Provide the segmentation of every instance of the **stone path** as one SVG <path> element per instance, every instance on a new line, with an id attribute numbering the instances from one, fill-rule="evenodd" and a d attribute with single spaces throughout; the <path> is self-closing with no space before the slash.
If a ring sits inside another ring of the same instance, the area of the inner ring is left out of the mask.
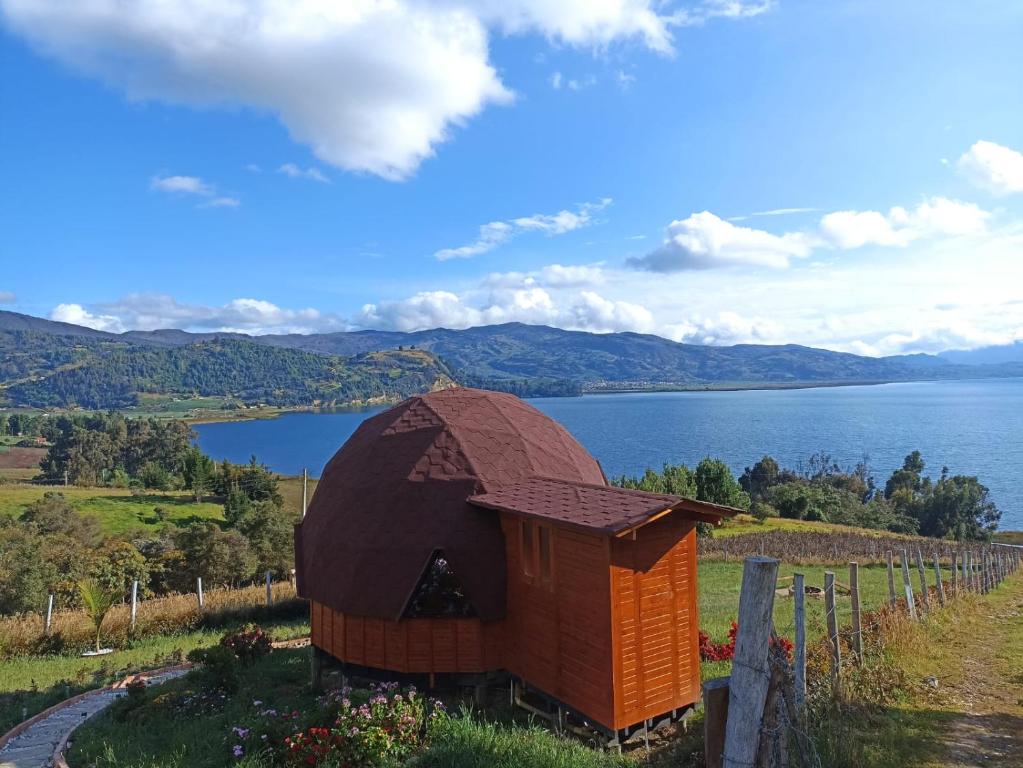
<path id="1" fill-rule="evenodd" d="M 0 749 L 0 768 L 48 768 L 52 766 L 55 751 L 64 744 L 74 729 L 90 717 L 101 711 L 124 694 L 123 686 L 96 690 L 74 698 L 71 704 L 63 706 L 29 726 Z M 136 676 L 151 684 L 156 684 L 182 675 L 188 670 L 182 666 Z"/>

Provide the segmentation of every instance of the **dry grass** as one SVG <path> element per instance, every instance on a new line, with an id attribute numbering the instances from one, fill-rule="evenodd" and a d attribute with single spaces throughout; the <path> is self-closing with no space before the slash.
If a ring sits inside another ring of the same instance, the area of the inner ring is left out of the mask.
<path id="1" fill-rule="evenodd" d="M 110 611 L 103 624 L 102 638 L 105 645 L 120 647 L 142 638 L 249 620 L 261 620 L 303 615 L 306 611 L 305 602 L 297 597 L 294 587 L 289 582 L 279 582 L 272 586 L 274 606 L 268 609 L 265 603 L 265 586 L 256 586 L 239 589 L 215 589 L 204 592 L 204 608 L 200 611 L 195 594 L 179 594 L 139 602 L 135 630 L 130 629 L 130 605 L 119 605 Z M 63 611 L 54 614 L 52 636 L 47 638 L 44 632 L 44 617 L 39 614 L 27 614 L 0 619 L 0 658 L 41 653 L 77 650 L 89 647 L 94 636 L 93 624 L 83 611 Z"/>

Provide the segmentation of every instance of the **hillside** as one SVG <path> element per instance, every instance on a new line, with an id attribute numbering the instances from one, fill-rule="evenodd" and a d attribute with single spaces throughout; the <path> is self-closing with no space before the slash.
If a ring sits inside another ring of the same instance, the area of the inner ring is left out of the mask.
<path id="1" fill-rule="evenodd" d="M 244 404 L 265 404 L 278 406 L 337 405 L 381 399 L 395 400 L 453 383 L 448 370 L 433 354 L 420 350 L 389 350 L 344 357 L 266 346 L 243 339 L 221 338 L 171 347 L 148 346 L 105 337 L 58 335 L 29 330 L 0 332 L 0 390 L 10 405 L 44 408 L 76 406 L 89 409 L 133 408 L 144 394 L 215 397 Z"/>
<path id="2" fill-rule="evenodd" d="M 86 407 L 120 407 L 135 402 L 139 393 L 232 396 L 246 403 L 257 402 L 279 405 L 331 404 L 424 391 L 448 376 L 463 384 L 504 389 L 523 395 L 573 395 L 584 391 L 759 386 L 797 386 L 1023 375 L 1023 362 L 964 366 L 930 354 L 873 358 L 796 345 L 758 345 L 710 346 L 678 343 L 657 336 L 632 333 L 599 334 L 514 323 L 457 330 L 437 329 L 408 333 L 373 331 L 251 336 L 234 333 L 191 333 L 173 329 L 113 334 L 9 312 L 0 312 L 0 382 L 11 403 L 45 407 L 77 404 Z"/>

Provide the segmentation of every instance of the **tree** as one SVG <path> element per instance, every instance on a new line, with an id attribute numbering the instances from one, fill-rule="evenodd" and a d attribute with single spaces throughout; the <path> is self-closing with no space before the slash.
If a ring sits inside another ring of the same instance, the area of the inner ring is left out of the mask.
<path id="1" fill-rule="evenodd" d="M 186 485 L 193 493 L 196 503 L 201 502 L 204 495 L 213 489 L 214 479 L 216 472 L 216 465 L 211 459 L 200 451 L 197 447 L 193 446 L 186 453 L 183 460 L 183 474 Z"/>
<path id="2" fill-rule="evenodd" d="M 931 486 L 920 507 L 920 534 L 940 538 L 949 537 L 959 540 L 986 540 L 997 527 L 1001 513 L 989 497 L 989 491 L 975 476 L 949 475 L 949 469 L 945 467 L 938 482 Z"/>
<path id="3" fill-rule="evenodd" d="M 30 528 L 6 519 L 0 519 L 0 614 L 12 614 L 42 610 L 51 586 L 57 577 L 57 572 L 43 555 L 43 538 Z"/>
<path id="4" fill-rule="evenodd" d="M 197 577 L 202 577 L 207 584 L 222 584 L 226 586 L 234 586 L 253 577 L 255 560 L 246 537 L 240 531 L 224 531 L 209 521 L 192 523 L 176 536 L 176 544 L 181 553 L 180 567 L 187 583 L 193 585 Z"/>
<path id="5" fill-rule="evenodd" d="M 150 568 L 146 559 L 135 545 L 126 541 L 108 541 L 95 554 L 93 563 L 89 570 L 91 577 L 105 589 L 123 599 L 130 589 L 132 582 L 138 581 L 142 589 L 143 596 L 150 595 L 149 588 Z"/>
<path id="6" fill-rule="evenodd" d="M 85 611 L 95 626 L 95 649 L 97 653 L 101 651 L 101 630 L 104 619 L 117 600 L 116 594 L 103 588 L 99 583 L 90 579 L 79 582 L 79 592 Z"/>
<path id="7" fill-rule="evenodd" d="M 707 457 L 697 465 L 695 472 L 695 480 L 698 499 L 707 502 L 739 508 L 743 510 L 748 510 L 750 506 L 750 496 L 740 486 L 734 477 L 729 467 L 723 461 Z"/>
<path id="8" fill-rule="evenodd" d="M 272 571 L 279 576 L 283 576 L 294 564 L 293 540 L 295 519 L 278 504 L 271 501 L 255 502 L 249 511 L 239 522 L 238 527 L 248 541 L 255 558 L 257 572 Z"/>
<path id="9" fill-rule="evenodd" d="M 97 523 L 91 518 L 87 518 L 77 513 L 60 492 L 48 491 L 38 500 L 28 505 L 20 517 L 22 522 L 32 525 L 43 535 L 51 535 L 62 534 L 77 540 L 85 545 L 93 545 L 99 540 L 99 531 Z"/>
<path id="10" fill-rule="evenodd" d="M 771 487 L 779 482 L 780 466 L 770 455 L 766 455 L 751 467 L 747 467 L 739 480 L 740 487 L 754 500 L 760 500 L 766 498 L 767 493 Z"/>
<path id="11" fill-rule="evenodd" d="M 649 492 L 671 494 L 694 498 L 697 494 L 695 476 L 692 470 L 684 465 L 678 465 L 664 464 L 661 474 L 648 469 L 640 479 L 623 477 L 618 480 L 616 484 L 622 487 L 641 490 Z"/>
<path id="12" fill-rule="evenodd" d="M 919 451 L 914 451 L 905 458 L 902 468 L 895 471 L 886 483 L 885 488 L 885 497 L 891 499 L 900 489 L 914 494 L 920 491 L 922 486 L 922 474 L 925 468 L 925 464 Z"/>

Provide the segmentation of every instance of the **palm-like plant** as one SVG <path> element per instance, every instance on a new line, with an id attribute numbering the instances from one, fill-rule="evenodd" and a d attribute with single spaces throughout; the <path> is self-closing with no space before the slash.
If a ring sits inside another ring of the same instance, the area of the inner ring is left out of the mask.
<path id="1" fill-rule="evenodd" d="M 96 628 L 95 647 L 97 653 L 101 650 L 100 641 L 102 625 L 106 615 L 117 601 L 117 595 L 105 589 L 95 580 L 89 579 L 78 582 L 78 590 L 86 611 Z"/>

